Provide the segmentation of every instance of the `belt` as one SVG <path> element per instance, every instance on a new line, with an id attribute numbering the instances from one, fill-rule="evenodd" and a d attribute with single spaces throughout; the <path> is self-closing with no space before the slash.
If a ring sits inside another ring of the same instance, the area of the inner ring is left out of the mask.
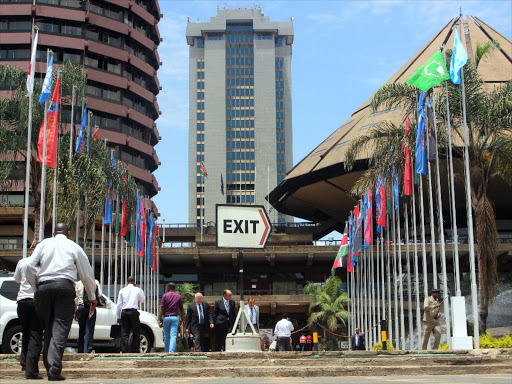
<path id="1" fill-rule="evenodd" d="M 134 308 L 128 308 L 126 309 L 121 310 L 123 311 L 138 311 L 138 309 Z"/>
<path id="2" fill-rule="evenodd" d="M 33 302 L 33 298 L 23 298 L 25 299 L 21 299 L 16 302 L 24 302 L 29 301 Z"/>
<path id="3" fill-rule="evenodd" d="M 38 282 L 38 286 L 62 281 L 67 282 L 68 282 L 72 285 L 73 284 L 71 280 L 63 278 L 56 278 L 58 279 L 53 279 L 47 280 L 40 282 Z"/>

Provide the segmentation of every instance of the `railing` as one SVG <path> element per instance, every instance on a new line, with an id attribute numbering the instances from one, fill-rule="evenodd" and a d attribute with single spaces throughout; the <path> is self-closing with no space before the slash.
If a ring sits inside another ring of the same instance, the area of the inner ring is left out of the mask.
<path id="1" fill-rule="evenodd" d="M 254 290 L 244 289 L 244 296 L 246 296 L 246 300 L 251 296 L 256 296 L 287 295 L 303 295 L 302 288 L 297 288 L 295 289 L 286 289 L 264 290 Z M 207 290 L 207 288 L 204 292 L 204 296 L 217 296 L 221 297 L 223 294 L 223 290 Z M 240 291 L 235 289 L 231 289 L 233 295 L 239 295 Z"/>

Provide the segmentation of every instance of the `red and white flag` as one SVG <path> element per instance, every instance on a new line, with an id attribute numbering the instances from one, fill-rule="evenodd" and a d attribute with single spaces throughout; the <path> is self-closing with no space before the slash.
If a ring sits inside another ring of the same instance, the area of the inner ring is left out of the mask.
<path id="1" fill-rule="evenodd" d="M 36 57 L 37 48 L 38 36 L 38 30 L 36 30 L 32 50 L 30 64 L 29 62 L 28 74 L 26 83 L 27 89 L 29 96 L 32 96 L 33 92 L 34 80 L 35 75 Z"/>

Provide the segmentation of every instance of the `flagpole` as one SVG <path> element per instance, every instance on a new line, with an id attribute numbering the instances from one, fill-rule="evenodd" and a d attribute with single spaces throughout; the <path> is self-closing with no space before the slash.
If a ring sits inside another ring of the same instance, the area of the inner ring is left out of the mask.
<path id="1" fill-rule="evenodd" d="M 400 326 L 401 332 L 400 331 L 401 349 L 405 349 L 405 321 L 404 308 L 403 285 L 403 273 L 402 262 L 401 239 L 401 232 L 400 209 L 400 203 L 398 200 L 396 203 L 398 208 L 397 215 L 397 230 L 398 252 L 398 259 L 397 257 L 398 265 L 398 269 L 399 277 L 396 281 L 399 283 L 400 303 Z"/>
<path id="2" fill-rule="evenodd" d="M 118 273 L 118 246 L 119 240 L 117 224 L 118 220 L 119 210 L 119 191 L 117 191 L 116 198 L 116 216 L 115 241 L 114 262 L 114 297 L 117 297 Z"/>
<path id="3" fill-rule="evenodd" d="M 450 120 L 449 100 L 448 93 L 448 82 L 445 82 L 445 94 L 446 100 L 447 120 L 449 167 L 449 181 L 451 194 L 450 199 L 451 207 L 453 215 L 452 220 L 452 226 L 454 246 L 454 260 L 455 274 L 456 296 L 461 296 L 460 274 L 459 263 L 458 240 L 458 233 L 456 217 L 455 197 L 454 182 L 452 147 L 451 125 Z M 442 47 L 444 59 L 446 62 L 446 55 L 445 46 Z"/>
<path id="4" fill-rule="evenodd" d="M 31 157 L 32 151 L 32 120 L 33 98 L 33 88 L 34 78 L 33 73 L 35 76 L 35 66 L 29 69 L 31 72 L 27 75 L 32 77 L 32 82 L 28 88 L 29 106 L 27 130 L 27 140 L 26 163 L 26 167 L 24 199 L 24 215 L 23 248 L 23 258 L 27 258 L 28 228 L 29 195 L 30 187 Z M 34 35 L 36 33 L 38 37 L 38 27 L 33 25 L 31 41 L 32 45 L 31 50 L 33 55 L 35 56 L 37 48 L 37 41 Z M 33 191 L 34 196 L 37 191 Z M 34 232 L 34 239 L 36 237 Z M 34 33 L 34 29 L 37 31 Z M 31 58 L 31 64 L 32 62 L 32 56 Z"/>
<path id="5" fill-rule="evenodd" d="M 432 263 L 433 275 L 433 288 L 438 288 L 437 264 L 436 245 L 435 238 L 434 221 L 433 202 L 432 179 L 431 166 L 430 161 L 427 161 L 428 165 L 428 176 L 429 202 L 430 224 L 431 248 Z M 429 141 L 427 138 L 427 152 L 429 153 L 430 150 L 429 145 Z M 428 130 L 428 123 L 427 128 Z"/>
<path id="6" fill-rule="evenodd" d="M 391 263 L 390 240 L 390 229 L 389 225 L 390 225 L 389 215 L 386 215 L 387 227 L 386 233 L 387 241 L 387 277 L 388 299 L 388 326 L 389 338 L 390 342 L 393 342 L 393 326 L 392 305 L 391 300 L 392 296 L 391 291 L 392 291 L 391 280 Z"/>
<path id="7" fill-rule="evenodd" d="M 413 325 L 412 298 L 411 289 L 412 289 L 411 280 L 410 250 L 409 241 L 409 223 L 408 206 L 407 201 L 404 205 L 404 217 L 405 227 L 406 249 L 406 259 L 407 279 L 408 301 L 408 312 L 409 334 L 409 350 L 412 350 L 413 346 L 413 332 L 414 334 Z"/>
<path id="8" fill-rule="evenodd" d="M 393 190 L 392 197 L 392 216 L 393 234 L 392 232 L 393 240 L 393 271 L 394 309 L 394 313 L 395 343 L 395 348 L 400 351 L 400 338 L 399 315 L 398 291 L 397 266 L 397 253 L 396 246 L 398 241 L 397 238 L 396 221 L 395 200 L 395 195 Z"/>
<path id="9" fill-rule="evenodd" d="M 74 128 L 74 121 L 73 116 L 74 118 L 74 113 L 75 95 L 76 85 L 73 85 L 72 90 L 72 99 L 71 110 L 70 131 L 70 136 L 69 153 L 69 157 L 70 163 L 71 165 L 72 155 L 73 142 Z"/>
<path id="10" fill-rule="evenodd" d="M 42 171 L 41 182 L 40 215 L 39 240 L 40 242 L 44 240 L 45 212 L 46 178 L 46 165 L 47 147 L 46 149 L 47 141 L 47 117 L 48 101 L 45 101 L 44 112 L 44 120 L 43 143 Z M 47 48 L 47 71 L 50 58 L 50 54 L 53 54 L 51 50 Z M 50 79 L 50 92 L 51 88 L 52 79 Z"/>
<path id="11" fill-rule="evenodd" d="M 474 243 L 473 220 L 471 202 L 471 186 L 469 160 L 469 139 L 466 115 L 466 101 L 464 77 L 464 67 L 461 67 L 462 102 L 463 118 L 464 132 L 464 159 L 465 173 L 466 205 L 469 247 L 470 255 L 469 253 L 471 276 L 471 285 L 472 303 L 474 330 L 475 349 L 480 349 L 480 345 L 479 336 L 480 332 L 479 327 L 477 287 L 476 276 Z M 460 35 L 463 36 L 462 31 L 462 15 L 460 15 L 459 22 Z"/>
<path id="12" fill-rule="evenodd" d="M 435 150 L 436 160 L 436 173 L 437 189 L 436 187 L 437 195 L 438 217 L 438 222 L 440 234 L 441 250 L 441 263 L 443 283 L 443 300 L 445 315 L 446 327 L 447 343 L 451 346 L 451 326 L 450 303 L 447 282 L 446 257 L 445 250 L 444 225 L 440 178 L 439 165 L 439 158 L 437 149 Z M 436 121 L 436 115 L 434 97 L 433 91 L 431 100 L 433 116 L 433 126 L 435 135 L 437 136 Z"/>
<path id="13" fill-rule="evenodd" d="M 386 320 L 387 316 L 386 315 L 386 310 L 385 299 L 386 295 L 385 288 L 385 269 L 384 256 L 385 258 L 384 251 L 384 232 L 385 228 L 381 226 L 381 256 L 380 254 L 381 260 L 381 284 L 382 294 L 382 320 Z M 381 205 L 382 207 L 382 202 Z"/>
<path id="14" fill-rule="evenodd" d="M 350 287 L 350 278 L 349 267 L 347 262 L 347 288 L 346 290 L 347 296 L 348 302 L 347 300 L 348 320 L 348 327 L 347 325 L 348 333 L 349 349 L 351 349 L 351 345 L 350 336 L 352 333 L 352 328 L 351 330 L 352 323 L 351 318 L 352 314 L 351 307 L 351 301 L 350 292 L 351 294 Z M 348 261 L 348 257 L 347 256 L 347 260 Z"/>
<path id="15" fill-rule="evenodd" d="M 104 252 L 105 232 L 105 219 L 103 216 L 102 221 L 102 226 L 101 245 L 101 256 L 100 275 L 100 285 L 103 292 L 104 282 Z"/>
<path id="16" fill-rule="evenodd" d="M 370 247 L 371 269 L 371 275 L 372 297 L 371 295 L 372 303 L 372 315 L 373 343 L 375 344 L 377 341 L 376 313 L 375 298 L 376 295 L 375 290 L 375 264 L 373 254 L 373 237 L 372 239 L 372 243 Z"/>
<path id="17" fill-rule="evenodd" d="M 53 186 L 52 209 L 52 235 L 55 231 L 55 227 L 57 218 L 57 180 L 58 166 L 59 156 L 58 158 L 59 150 L 59 123 L 57 126 L 57 135 L 56 158 L 56 163 L 54 171 Z M 59 99 L 57 100 L 58 104 L 59 112 L 59 116 L 61 111 L 60 104 L 60 99 L 62 92 L 61 93 L 62 86 L 59 82 Z M 61 69 L 58 70 L 57 78 L 59 78 L 61 71 Z M 60 118 L 58 122 L 62 123 Z"/>
<path id="18" fill-rule="evenodd" d="M 412 218 L 413 224 L 412 224 L 414 240 L 414 260 L 416 296 L 416 324 L 417 330 L 418 350 L 421 340 L 421 332 L 422 334 L 421 325 L 420 295 L 419 265 L 417 246 L 417 227 L 416 214 L 415 191 L 415 183 L 413 183 L 412 194 Z M 412 175 L 415 175 L 414 164 L 414 159 L 411 162 L 411 169 Z M 426 260 L 426 257 L 423 259 Z M 421 174 L 420 179 L 421 181 Z"/>
<path id="19" fill-rule="evenodd" d="M 377 247 L 376 250 L 376 273 L 377 301 L 377 317 L 378 341 L 382 343 L 381 330 L 381 324 L 380 320 L 382 319 L 381 314 L 380 288 L 380 246 L 378 234 L 377 233 L 376 242 Z M 381 230 L 382 232 L 382 227 Z"/>
<path id="20" fill-rule="evenodd" d="M 124 254 L 124 246 L 123 237 L 121 236 L 119 236 L 120 242 L 120 255 L 119 274 L 119 283 L 121 287 L 124 285 L 124 262 L 123 258 Z"/>
<path id="21" fill-rule="evenodd" d="M 205 192 L 204 173 L 202 172 L 201 180 L 202 178 L 202 205 L 200 208 L 201 217 L 200 215 L 201 220 L 200 225 L 201 223 L 201 244 L 203 241 L 203 232 L 204 222 L 205 202 Z"/>
<path id="22" fill-rule="evenodd" d="M 108 297 L 110 300 L 111 296 L 110 294 L 111 292 L 111 281 L 112 261 L 112 222 L 110 222 L 109 225 L 109 242 L 108 240 L 109 248 L 108 270 L 107 283 L 107 287 Z M 112 301 L 117 303 L 117 299 L 115 296 Z"/>

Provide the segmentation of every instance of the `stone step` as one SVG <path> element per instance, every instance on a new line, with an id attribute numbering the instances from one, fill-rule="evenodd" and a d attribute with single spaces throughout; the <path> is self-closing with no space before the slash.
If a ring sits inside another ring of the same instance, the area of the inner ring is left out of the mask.
<path id="1" fill-rule="evenodd" d="M 100 369 L 94 368 L 85 368 L 63 369 L 63 375 L 71 379 L 113 379 L 158 378 L 223 377 L 321 377 L 330 376 L 334 377 L 349 376 L 390 376 L 441 375 L 496 374 L 512 374 L 512 367 L 503 365 L 474 364 L 467 366 L 459 366 L 436 364 L 421 367 L 405 365 L 398 365 L 382 367 L 368 366 L 364 369 L 354 366 L 340 367 L 332 366 L 320 367 L 311 364 L 293 367 L 278 365 L 264 365 L 257 367 L 211 367 L 206 369 L 202 366 L 191 368 L 178 367 L 174 368 L 137 368 L 125 369 L 114 366 Z M 3 379 L 7 380 L 24 379 L 23 373 L 18 369 L 2 370 L 0 372 Z"/>

